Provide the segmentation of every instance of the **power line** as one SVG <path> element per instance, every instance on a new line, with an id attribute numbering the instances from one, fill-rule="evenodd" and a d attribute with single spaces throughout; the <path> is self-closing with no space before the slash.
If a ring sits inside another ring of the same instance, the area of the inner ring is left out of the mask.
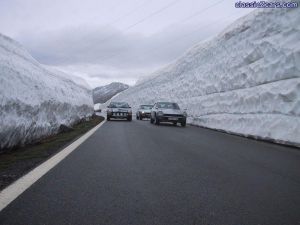
<path id="1" fill-rule="evenodd" d="M 198 11 L 191 15 L 179 21 L 178 23 L 182 23 L 187 21 L 195 17 L 200 15 L 205 12 L 209 9 L 216 6 L 217 5 L 223 2 L 225 0 L 221 0 L 219 1 L 218 1 L 207 7 L 202 9 L 199 11 Z"/>
<path id="2" fill-rule="evenodd" d="M 162 47 L 165 47 L 174 44 L 174 43 L 179 41 L 189 36 L 190 36 L 199 31 L 199 30 L 209 26 L 211 26 L 228 19 L 240 13 L 240 12 L 236 13 L 235 13 L 228 16 L 222 17 L 215 21 L 211 23 L 207 24 L 204 25 L 199 27 L 195 30 L 189 33 L 184 35 L 178 39 L 175 40 L 171 42 L 169 42 L 165 45 Z M 121 53 L 116 53 L 118 54 L 113 54 L 107 57 L 105 57 L 99 60 L 103 60 L 104 61 L 110 59 L 114 57 L 123 54 Z M 148 52 L 155 52 L 160 53 L 155 49 L 151 50 Z M 224 0 L 222 0 L 217 3 L 219 3 Z M 202 12 L 204 12 L 203 10 Z"/>
<path id="3" fill-rule="evenodd" d="M 109 23 L 105 25 L 105 27 L 108 26 L 114 25 L 114 24 L 122 19 L 127 17 L 133 14 L 139 9 L 143 7 L 143 6 L 148 4 L 152 1 L 151 0 L 147 0 L 145 1 L 141 4 L 137 6 L 131 10 L 121 16 L 117 17 L 116 19 Z"/>
<path id="4" fill-rule="evenodd" d="M 141 23 L 154 16 L 171 7 L 176 4 L 176 3 L 180 1 L 181 0 L 175 0 L 171 2 L 160 9 L 156 11 L 155 11 L 142 19 L 131 25 L 126 28 L 122 31 L 126 31 L 132 28 Z"/>
<path id="5" fill-rule="evenodd" d="M 161 8 L 153 12 L 136 22 L 128 26 L 124 29 L 121 30 L 122 34 L 123 33 L 140 24 L 152 17 L 162 12 L 171 7 L 181 0 L 174 0 Z M 115 36 L 115 34 L 112 34 L 100 40 L 99 41 L 101 42 L 109 39 Z"/>
<path id="6" fill-rule="evenodd" d="M 166 45 L 168 46 L 171 45 L 178 41 L 179 40 L 181 40 L 189 36 L 194 33 L 199 31 L 199 30 L 204 28 L 205 27 L 213 25 L 225 20 L 229 20 L 231 17 L 236 15 L 240 13 L 238 12 L 239 13 L 235 13 L 225 17 L 220 18 L 212 23 L 208 24 L 207 24 L 204 26 L 199 27 L 194 31 L 188 34 L 184 35 L 179 39 L 174 40 L 176 41 L 170 42 Z M 232 58 L 232 55 L 230 54 L 225 46 L 221 46 L 225 49 L 225 53 Z M 159 52 L 155 50 L 157 49 L 154 49 L 154 53 L 159 53 Z M 195 74 L 192 75 L 195 77 Z M 166 46 L 165 44 L 164 47 Z M 153 53 L 153 50 L 152 51 Z"/>
<path id="7" fill-rule="evenodd" d="M 202 29 L 206 27 L 208 27 L 224 21 L 228 20 L 232 17 L 236 15 L 240 14 L 240 12 L 236 13 L 235 13 L 225 17 L 222 17 L 215 21 L 211 23 L 207 24 L 206 24 L 203 26 L 198 27 L 197 29 L 189 33 L 182 36 L 182 37 L 171 42 L 169 42 L 165 45 L 164 46 L 164 47 L 167 46 L 174 44 L 174 43 L 179 41 L 187 37 L 192 35 Z M 155 48 L 154 51 L 156 50 Z M 151 50 L 150 51 L 151 53 Z"/>

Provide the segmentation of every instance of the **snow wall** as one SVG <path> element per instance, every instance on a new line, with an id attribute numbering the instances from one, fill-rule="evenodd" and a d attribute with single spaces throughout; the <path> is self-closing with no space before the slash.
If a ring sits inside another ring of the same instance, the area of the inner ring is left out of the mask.
<path id="1" fill-rule="evenodd" d="M 175 101 L 179 103 L 182 108 L 186 108 L 189 116 L 188 122 L 193 124 L 237 134 L 270 140 L 277 142 L 300 146 L 300 8 L 294 9 L 262 9 L 256 10 L 235 22 L 219 35 L 208 41 L 194 46 L 175 62 L 149 76 L 149 79 L 132 87 L 118 95 L 114 100 L 127 101 L 135 108 L 140 104 L 153 103 L 160 100 Z"/>
<path id="2" fill-rule="evenodd" d="M 91 91 L 79 85 L 68 79 L 64 79 L 60 71 L 58 75 L 52 70 L 47 69 L 47 67 L 40 64 L 19 44 L 13 40 L 0 34 L 0 150 L 33 142 L 40 138 L 57 133 L 61 124 L 67 125 L 71 125 L 83 118 L 91 116 L 93 112 L 93 105 Z"/>

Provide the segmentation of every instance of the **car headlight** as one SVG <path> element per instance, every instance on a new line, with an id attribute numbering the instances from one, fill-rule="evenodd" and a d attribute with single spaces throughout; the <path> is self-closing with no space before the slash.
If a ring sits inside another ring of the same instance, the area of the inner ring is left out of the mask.
<path id="1" fill-rule="evenodd" d="M 163 116 L 163 112 L 162 111 L 158 111 L 157 115 L 158 113 L 158 116 Z"/>
<path id="2" fill-rule="evenodd" d="M 142 114 L 144 114 L 144 111 L 142 111 Z"/>

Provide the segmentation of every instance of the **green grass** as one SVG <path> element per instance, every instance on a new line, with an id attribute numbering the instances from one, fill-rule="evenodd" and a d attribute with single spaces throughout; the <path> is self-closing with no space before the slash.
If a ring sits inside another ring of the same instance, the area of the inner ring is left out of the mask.
<path id="1" fill-rule="evenodd" d="M 39 143 L 11 150 L 11 151 L 4 153 L 0 154 L 0 170 L 1 174 L 8 169 L 13 169 L 13 166 L 20 162 L 24 163 L 24 161 L 29 161 L 31 166 L 33 160 L 35 165 L 39 164 L 60 150 L 65 146 L 88 131 L 89 130 L 98 124 L 103 121 L 103 117 L 95 116 L 89 121 L 82 122 L 73 126 L 73 130 L 68 132 L 62 133 L 57 134 L 39 141 Z"/>

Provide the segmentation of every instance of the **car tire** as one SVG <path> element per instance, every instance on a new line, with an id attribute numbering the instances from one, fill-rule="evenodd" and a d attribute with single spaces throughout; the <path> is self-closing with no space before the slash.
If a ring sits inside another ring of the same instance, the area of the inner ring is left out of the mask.
<path id="1" fill-rule="evenodd" d="M 127 119 L 128 121 L 132 121 L 132 117 L 128 117 Z"/>
<path id="2" fill-rule="evenodd" d="M 181 126 L 184 127 L 186 126 L 186 121 L 182 122 L 181 121 Z"/>
<path id="3" fill-rule="evenodd" d="M 177 126 L 177 122 L 173 122 L 173 125 L 176 126 Z"/>
<path id="4" fill-rule="evenodd" d="M 107 117 L 107 121 L 110 121 L 110 117 L 108 115 Z"/>
<path id="5" fill-rule="evenodd" d="M 136 120 L 139 120 L 139 118 L 136 114 Z"/>
<path id="6" fill-rule="evenodd" d="M 153 124 L 154 122 L 155 121 L 151 118 L 153 117 L 150 117 L 150 123 Z"/>
<path id="7" fill-rule="evenodd" d="M 159 125 L 160 123 L 159 119 L 155 116 L 155 122 L 154 120 L 155 125 Z"/>

